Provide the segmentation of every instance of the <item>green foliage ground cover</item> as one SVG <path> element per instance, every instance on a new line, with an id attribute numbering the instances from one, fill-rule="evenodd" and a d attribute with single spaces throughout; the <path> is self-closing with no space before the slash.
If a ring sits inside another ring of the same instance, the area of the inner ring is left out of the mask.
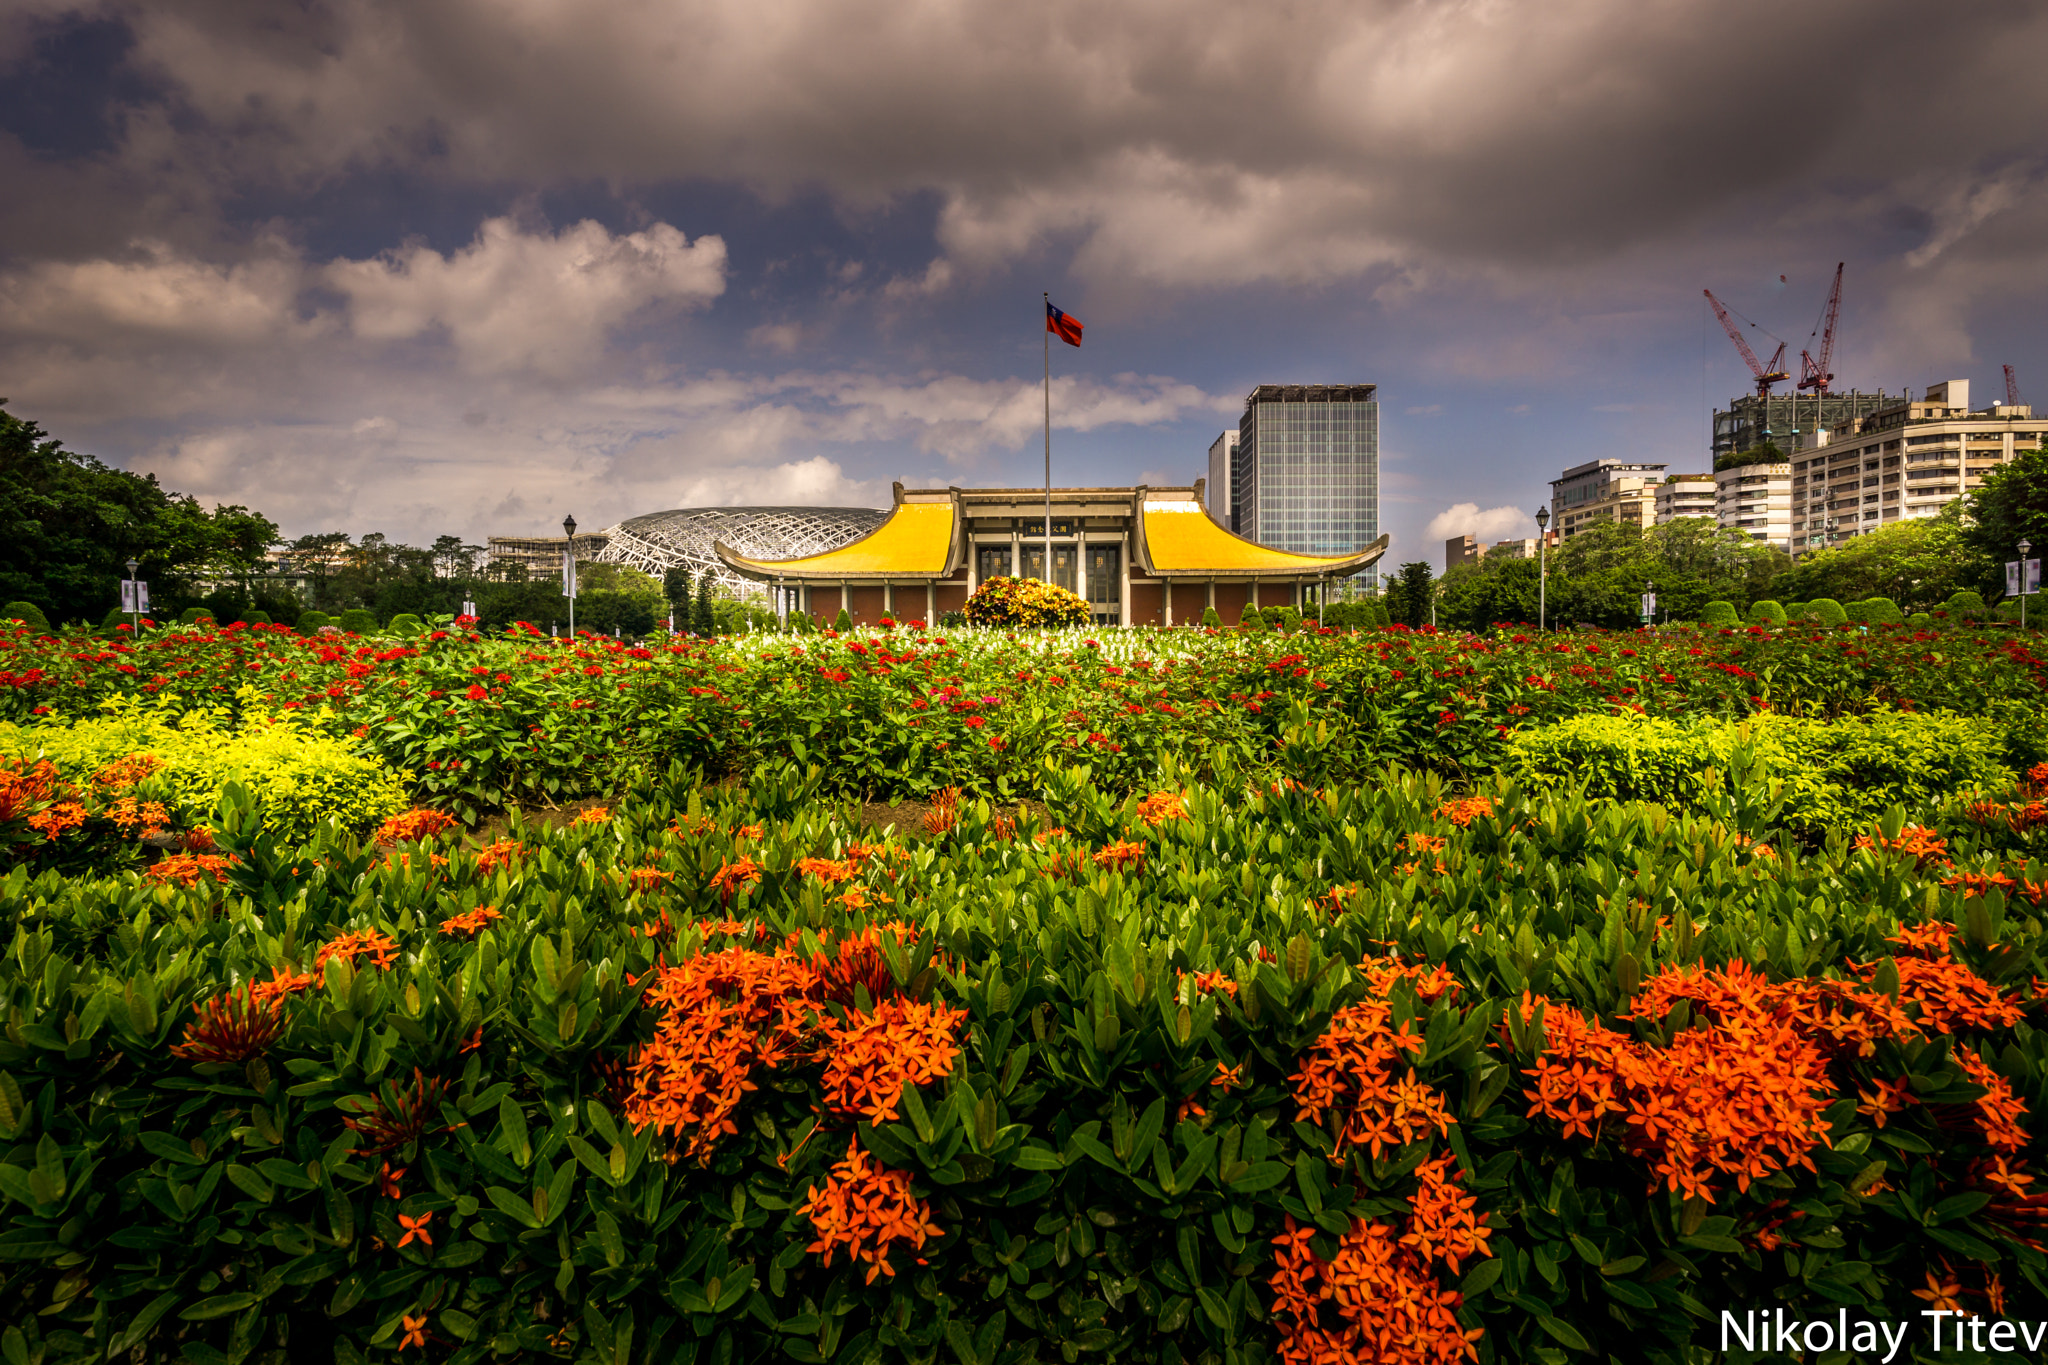
<path id="1" fill-rule="evenodd" d="M 2023 1186 L 2048 1079 L 2036 986 L 2048 839 L 1958 803 L 1917 833 L 1893 815 L 1861 849 L 1841 830 L 1812 852 L 1768 840 L 1775 792 L 1763 782 L 1688 815 L 1499 787 L 1462 797 L 1422 773 L 1320 792 L 1228 774 L 1139 800 L 1070 773 L 1049 779 L 1060 834 L 965 801 L 940 833 L 873 835 L 792 766 L 713 798 L 686 772 L 638 785 L 606 817 L 552 830 L 519 824 L 487 851 L 435 840 L 371 849 L 335 829 L 280 845 L 238 787 L 213 819 L 224 862 L 216 876 L 67 879 L 18 867 L 1 886 L 11 938 L 0 964 L 0 1300 L 9 1356 L 42 1360 L 537 1360 L 1306 1361 L 1358 1325 L 1289 1288 L 1311 1255 L 1354 1275 L 1361 1323 L 1413 1327 L 1419 1361 L 1472 1346 L 1481 1360 L 1688 1360 L 1728 1308 L 1915 1321 L 1928 1270 L 1946 1266 L 1980 1309 L 1997 1275 L 2005 1314 L 2048 1314 Z M 819 967 L 800 1047 L 698 1079 L 729 1082 L 731 1129 L 635 1127 L 663 1010 L 641 992 L 668 965 L 708 964 L 732 1007 L 748 1005 L 750 973 Z M 1729 1090 L 1692 1104 L 1649 1083 L 1619 1088 L 1620 1115 L 1579 1132 L 1530 1100 L 1568 1053 L 1569 1019 L 1611 1030 L 1645 1058 L 1715 1059 Z M 833 1077 L 851 1037 L 934 1005 L 954 1019 L 931 1074 L 853 1113 Z M 1664 1123 L 1704 1133 L 1717 1112 L 1760 1105 L 1801 1057 L 1813 1063 L 1803 1127 L 1725 1134 L 1688 1194 L 1662 1174 L 1682 1147 L 1638 1140 L 1623 1115 L 1663 1104 Z M 850 1150 L 931 1228 L 921 1247 L 868 1230 L 873 1262 L 824 1257 L 821 1202 Z M 192 1006 L 281 979 L 280 1002 L 256 1033 L 207 1026 Z M 1365 1242 L 1429 1226 L 1464 1254 L 1405 1253 L 1385 1275 L 1362 1268 Z M 1834 1001 L 1831 1025 L 1731 1003 L 1758 997 L 1751 973 L 1802 1001 Z M 1443 1120 L 1389 1131 L 1388 1085 Z M 1422 1286 L 1439 1308 L 1410 1321 L 1398 1295 Z"/>
<path id="2" fill-rule="evenodd" d="M 650 648 L 590 637 L 558 641 L 520 629 L 489 636 L 447 625 L 404 639 L 299 634 L 281 627 L 192 628 L 102 639 L 81 634 L 0 636 L 0 719 L 63 726 L 120 697 L 137 697 L 173 713 L 197 706 L 306 715 L 329 733 L 356 735 L 391 768 L 410 774 L 416 796 L 469 818 L 512 802 L 543 804 L 614 791 L 632 772 L 681 760 L 714 775 L 741 775 L 792 756 L 820 767 L 831 793 L 879 801 L 922 797 L 951 786 L 998 798 L 1042 795 L 1047 770 L 1085 762 L 1103 784 L 1135 791 L 1169 759 L 1202 776 L 1225 758 L 1239 769 L 1310 781 L 1356 780 L 1391 761 L 1473 781 L 1499 768 L 1516 733 L 1593 713 L 1733 721 L 1764 713 L 1828 720 L 1885 710 L 1975 717 L 1995 725 L 2005 764 L 2017 772 L 2048 758 L 2039 637 L 1992 626 L 1835 628 L 1805 618 L 1782 627 L 1684 627 L 1625 633 L 1256 632 L 1237 630 L 997 632 L 918 629 L 668 640 Z"/>

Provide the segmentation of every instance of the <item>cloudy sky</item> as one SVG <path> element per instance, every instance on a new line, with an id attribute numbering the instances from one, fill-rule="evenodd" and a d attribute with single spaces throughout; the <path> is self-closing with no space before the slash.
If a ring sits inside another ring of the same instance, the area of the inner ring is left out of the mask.
<path id="1" fill-rule="evenodd" d="M 1703 306 L 1705 286 L 1797 351 L 1809 342 L 1836 261 L 1848 262 L 1835 384 L 1896 388 L 1965 376 L 1988 402 L 2014 364 L 2024 396 L 2047 404 L 2048 8 L 2036 0 L 1798 0 L 1285 0 L 179 0 L 0 0 L 0 394 L 67 442 L 208 500 L 253 504 L 288 532 L 534 533 L 675 506 L 756 502 L 881 505 L 890 484 L 1035 484 L 1041 478 L 1041 290 L 1088 325 L 1083 349 L 1053 348 L 1056 482 L 1187 482 L 1257 382 L 1376 382 L 1383 402 L 1383 522 L 1401 558 L 1440 559 L 1444 534 L 1520 534 L 1561 466 L 1605 454 L 1704 468 L 1709 408 L 1744 390 L 1747 372 Z"/>

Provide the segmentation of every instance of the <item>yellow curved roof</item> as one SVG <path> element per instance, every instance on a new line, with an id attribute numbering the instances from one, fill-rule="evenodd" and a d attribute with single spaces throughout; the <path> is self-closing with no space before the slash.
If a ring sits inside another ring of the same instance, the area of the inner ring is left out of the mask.
<path id="1" fill-rule="evenodd" d="M 822 554 L 781 561 L 760 561 L 728 553 L 724 557 L 737 568 L 750 568 L 769 575 L 814 576 L 898 574 L 927 576 L 945 574 L 953 535 L 954 505 L 949 501 L 898 504 L 884 523 L 861 539 Z"/>
<path id="2" fill-rule="evenodd" d="M 1377 557 L 1371 550 L 1336 556 L 1306 555 L 1269 548 L 1226 531 L 1194 502 L 1179 504 L 1148 503 L 1143 510 L 1145 542 L 1155 572 L 1293 571 L 1315 574 Z"/>

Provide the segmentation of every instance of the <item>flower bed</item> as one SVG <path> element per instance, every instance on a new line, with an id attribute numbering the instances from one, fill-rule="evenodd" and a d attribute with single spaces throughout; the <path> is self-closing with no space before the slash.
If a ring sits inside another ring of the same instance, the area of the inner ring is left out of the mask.
<path id="1" fill-rule="evenodd" d="M 1144 1361 L 1563 1359 L 1577 1352 L 1676 1363 L 1757 1307 L 1912 1326 L 1928 1306 L 2046 1318 L 2033 1134 L 2048 1093 L 2038 946 L 2048 887 L 2033 781 L 1909 827 L 1900 814 L 1811 850 L 1772 837 L 1751 801 L 1699 816 L 1498 787 L 1455 794 L 1426 773 L 1340 790 L 1287 782 L 1120 793 L 1069 771 L 1046 778 L 1059 831 L 958 798 L 937 833 L 878 836 L 844 822 L 804 774 L 781 769 L 714 801 L 677 772 L 571 824 L 470 847 L 430 816 L 393 821 L 390 846 L 360 846 L 333 830 L 281 846 L 239 787 L 212 816 L 220 867 L 188 881 L 8 874 L 0 1056 L 0 1316 L 24 1359 L 430 1359 Z"/>

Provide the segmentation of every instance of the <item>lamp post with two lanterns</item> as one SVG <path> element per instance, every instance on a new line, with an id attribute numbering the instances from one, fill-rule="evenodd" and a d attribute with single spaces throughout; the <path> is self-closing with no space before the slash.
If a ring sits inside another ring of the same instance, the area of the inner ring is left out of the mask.
<path id="1" fill-rule="evenodd" d="M 1547 629 L 1547 538 L 1546 531 L 1550 516 L 1546 505 L 1536 510 L 1535 517 L 1539 530 L 1539 631 Z"/>

